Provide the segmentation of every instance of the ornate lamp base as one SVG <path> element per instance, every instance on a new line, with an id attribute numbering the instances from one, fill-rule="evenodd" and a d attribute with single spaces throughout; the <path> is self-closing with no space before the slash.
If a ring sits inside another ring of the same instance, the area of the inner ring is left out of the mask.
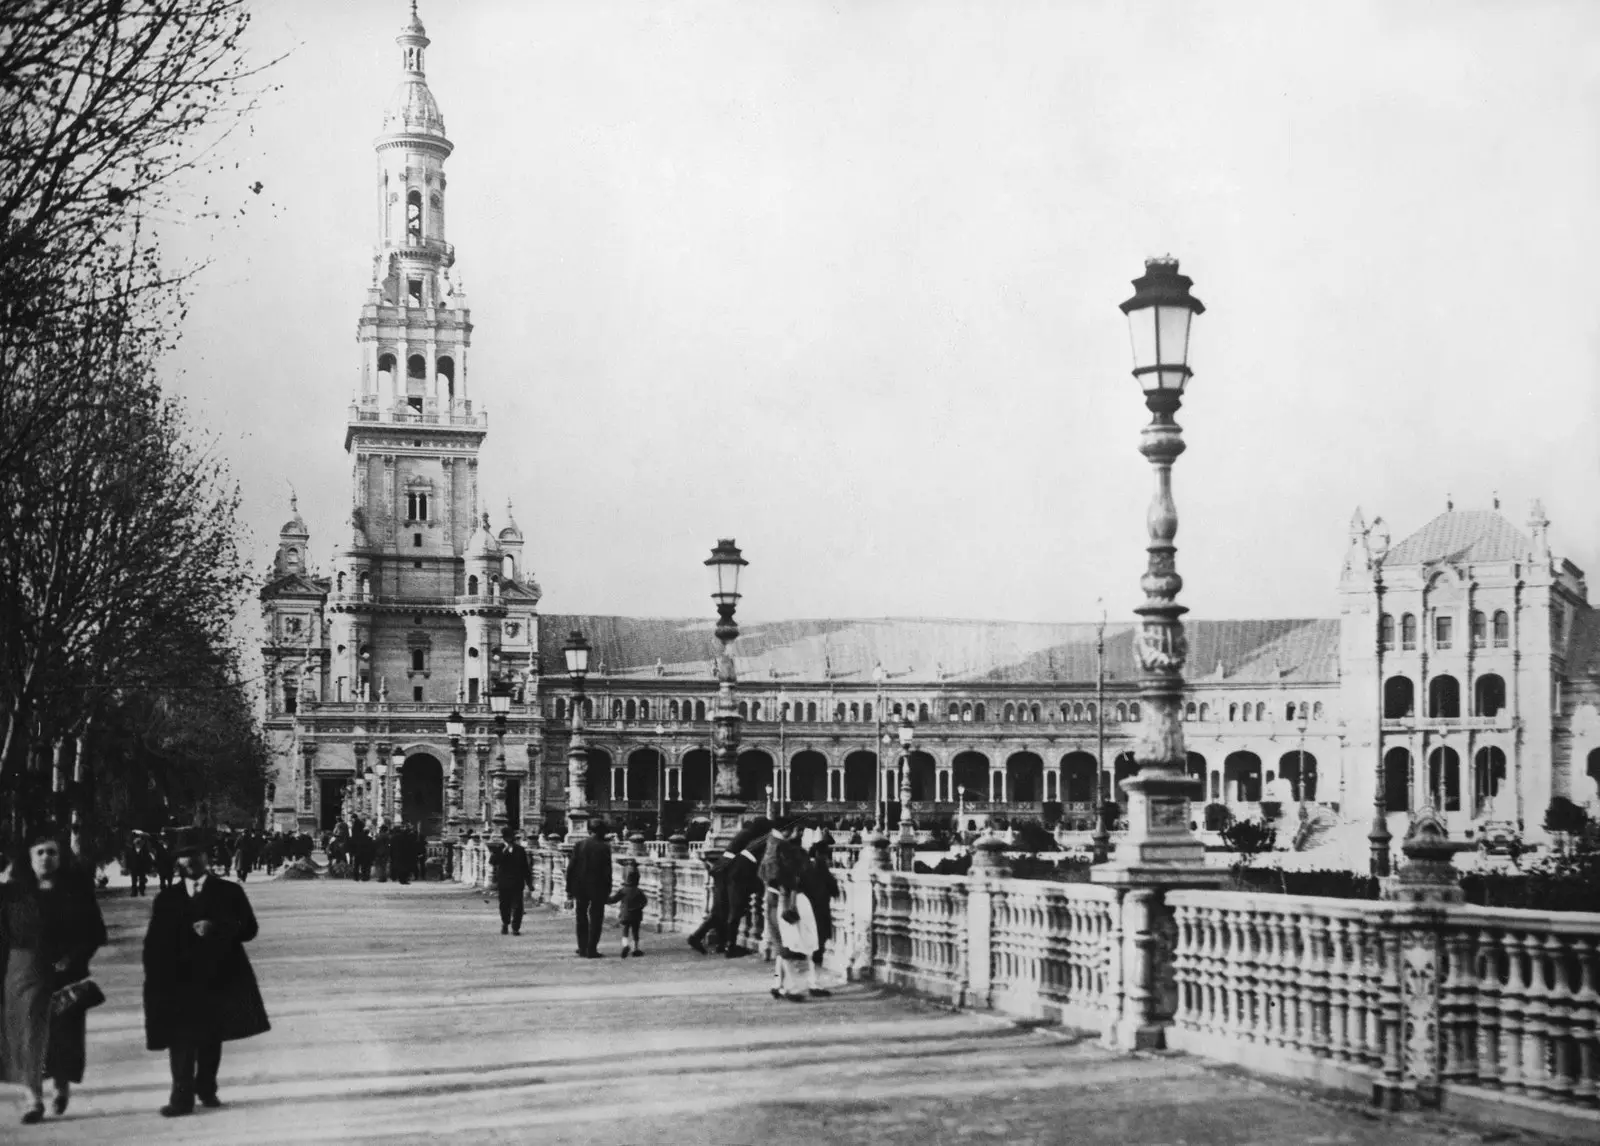
<path id="1" fill-rule="evenodd" d="M 567 813 L 568 831 L 566 842 L 572 844 L 588 837 L 588 827 L 591 814 L 587 808 L 569 809 Z"/>
<path id="2" fill-rule="evenodd" d="M 1204 847 L 1189 828 L 1190 800 L 1196 782 L 1172 769 L 1146 769 L 1122 783 L 1129 800 L 1127 831 L 1108 862 L 1092 868 L 1091 881 L 1126 886 L 1212 886 L 1226 882 L 1226 871 L 1204 867 Z"/>
<path id="3" fill-rule="evenodd" d="M 741 831 L 750 811 L 747 805 L 735 799 L 719 798 L 711 805 L 711 829 L 707 837 L 707 845 L 720 848 L 724 847 Z"/>

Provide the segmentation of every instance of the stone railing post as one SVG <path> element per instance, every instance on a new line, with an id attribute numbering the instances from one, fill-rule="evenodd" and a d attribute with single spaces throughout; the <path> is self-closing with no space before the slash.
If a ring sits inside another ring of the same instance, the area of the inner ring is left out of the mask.
<path id="1" fill-rule="evenodd" d="M 850 927 L 847 932 L 853 939 L 850 950 L 844 952 L 844 972 L 851 981 L 871 979 L 873 975 L 874 937 L 874 880 L 877 873 L 890 871 L 889 839 L 881 833 L 874 833 L 866 839 L 858 855 L 857 863 L 848 876 L 847 900 L 850 916 Z"/>
<path id="2" fill-rule="evenodd" d="M 645 838 L 642 833 L 635 832 L 628 837 L 628 849 L 627 854 L 636 857 L 642 857 L 646 855 Z"/>
<path id="3" fill-rule="evenodd" d="M 667 856 L 673 860 L 686 860 L 690 857 L 687 838 L 680 832 L 669 838 Z"/>
<path id="4" fill-rule="evenodd" d="M 967 887 L 965 928 L 967 945 L 966 958 L 966 981 L 960 992 L 959 1003 L 964 1006 L 990 1007 L 992 1000 L 993 897 L 996 882 L 1008 876 L 1004 839 L 991 834 L 974 844 Z"/>
<path id="5" fill-rule="evenodd" d="M 674 929 L 676 924 L 676 903 L 677 865 L 672 859 L 657 861 L 658 877 L 658 903 L 657 907 L 658 931 L 669 931 Z"/>

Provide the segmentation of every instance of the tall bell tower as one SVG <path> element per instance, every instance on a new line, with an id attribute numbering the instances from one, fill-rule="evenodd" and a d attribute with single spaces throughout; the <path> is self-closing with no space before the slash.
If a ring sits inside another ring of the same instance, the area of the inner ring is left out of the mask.
<path id="1" fill-rule="evenodd" d="M 469 395 L 468 351 L 473 327 L 447 231 L 445 162 L 454 150 L 424 69 L 428 38 L 414 4 L 396 39 L 400 76 L 387 104 L 375 147 L 375 240 L 371 279 L 356 327 L 360 364 L 358 392 L 350 410 L 344 443 L 352 464 L 350 528 L 336 559 L 334 598 L 348 601 L 335 610 L 331 689 L 336 699 L 377 699 L 386 686 L 399 700 L 444 703 L 479 695 L 488 662 L 484 639 L 466 649 L 456 597 L 488 594 L 487 587 L 470 587 L 463 559 L 483 523 L 478 490 L 478 455 L 488 423 Z M 401 609 L 408 632 L 395 632 Z"/>

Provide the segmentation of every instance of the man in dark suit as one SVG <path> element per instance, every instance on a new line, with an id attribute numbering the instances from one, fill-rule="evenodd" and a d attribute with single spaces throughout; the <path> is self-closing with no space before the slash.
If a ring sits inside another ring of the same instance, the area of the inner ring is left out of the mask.
<path id="1" fill-rule="evenodd" d="M 716 930 L 726 958 L 734 958 L 750 954 L 750 949 L 738 943 L 739 931 L 749 910 L 752 896 L 760 893 L 762 886 L 757 873 L 772 827 L 771 821 L 764 816 L 757 816 L 739 832 L 716 860 L 708 860 L 713 892 L 711 909 L 699 926 L 687 939 L 688 944 L 702 954 L 706 954 L 705 940 L 709 932 Z"/>
<path id="2" fill-rule="evenodd" d="M 524 913 L 524 889 L 532 887 L 531 863 L 524 849 L 515 837 L 515 831 L 507 825 L 502 831 L 503 846 L 495 857 L 496 879 L 503 936 L 508 933 L 519 935 Z"/>
<path id="3" fill-rule="evenodd" d="M 605 839 L 607 829 L 602 820 L 589 821 L 589 836 L 575 845 L 567 866 L 566 892 L 574 904 L 578 956 L 586 958 L 601 958 L 598 945 L 603 924 L 605 904 L 612 887 L 612 865 L 611 850 Z"/>
<path id="4" fill-rule="evenodd" d="M 191 1114 L 196 1100 L 206 1107 L 220 1106 L 216 1084 L 223 1042 L 263 1033 L 271 1027 L 243 944 L 256 937 L 258 926 L 243 888 L 210 873 L 204 848 L 197 831 L 180 840 L 177 850 L 178 879 L 155 898 L 143 950 L 145 1025 L 149 1050 L 168 1050 L 172 1079 L 171 1096 L 160 1112 L 166 1118 Z"/>

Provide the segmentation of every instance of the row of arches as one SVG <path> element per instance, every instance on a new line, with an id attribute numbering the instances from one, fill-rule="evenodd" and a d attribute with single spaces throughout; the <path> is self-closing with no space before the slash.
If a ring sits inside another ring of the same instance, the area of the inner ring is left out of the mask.
<path id="1" fill-rule="evenodd" d="M 1385 806 L 1388 811 L 1408 811 L 1425 803 L 1443 811 L 1460 811 L 1467 807 L 1476 815 L 1482 815 L 1499 794 L 1507 775 L 1507 760 L 1504 751 L 1496 746 L 1481 747 L 1473 757 L 1472 789 L 1464 794 L 1461 756 L 1453 747 L 1439 746 L 1428 755 L 1425 772 L 1420 776 L 1414 775 L 1415 757 L 1404 747 L 1389 748 L 1382 759 Z"/>
<path id="2" fill-rule="evenodd" d="M 1510 641 L 1510 618 L 1504 610 L 1496 610 L 1491 617 L 1478 609 L 1469 613 L 1469 637 L 1473 648 L 1486 648 L 1491 637 L 1495 648 L 1507 648 Z M 1441 650 L 1453 647 L 1455 614 L 1446 610 L 1438 610 L 1433 615 L 1434 645 Z M 1408 611 L 1399 617 L 1399 642 L 1402 650 L 1416 650 L 1418 639 L 1418 617 Z M 1396 617 L 1385 612 L 1380 618 L 1380 643 L 1385 650 L 1394 650 L 1396 642 Z"/>
<path id="3" fill-rule="evenodd" d="M 1459 718 L 1461 714 L 1461 683 L 1452 675 L 1443 674 L 1429 678 L 1427 716 L 1431 718 Z M 1385 680 L 1383 695 L 1383 715 L 1385 719 L 1402 719 L 1416 715 L 1416 686 L 1408 676 L 1398 675 Z M 1498 716 L 1506 705 L 1506 684 L 1499 674 L 1489 673 L 1478 677 L 1474 682 L 1472 715 L 1486 717 Z"/>
<path id="4" fill-rule="evenodd" d="M 959 752 L 943 770 L 929 753 L 913 750 L 907 759 L 912 801 L 1029 804 L 1051 801 L 1090 806 L 1097 802 L 1098 768 L 1094 755 L 1080 750 L 1065 754 L 1053 768 L 1032 751 L 1015 752 L 999 764 L 980 751 Z M 737 757 L 738 798 L 758 802 L 772 796 L 785 802 L 872 802 L 880 795 L 880 755 L 866 748 L 847 753 L 836 763 L 819 750 L 805 749 L 792 754 L 786 774 L 766 749 L 747 749 Z M 587 791 L 592 800 L 656 801 L 665 783 L 667 800 L 709 801 L 713 784 L 713 759 L 707 748 L 686 751 L 675 763 L 656 748 L 634 748 L 620 764 L 605 748 L 588 748 Z M 1229 753 L 1220 769 L 1212 769 L 1203 754 L 1188 753 L 1188 774 L 1202 785 L 1202 797 L 1213 802 L 1255 802 L 1263 799 L 1263 788 L 1281 777 L 1288 784 L 1294 800 L 1316 800 L 1318 785 L 1317 760 L 1310 752 L 1285 752 L 1271 770 L 1251 751 Z M 1139 771 L 1133 755 L 1125 752 L 1114 758 L 1112 775 L 1117 800 L 1126 801 L 1124 782 Z M 899 760 L 883 760 L 882 792 L 898 800 Z"/>
<path id="5" fill-rule="evenodd" d="M 609 708 L 610 720 L 635 720 L 706 721 L 708 712 L 706 700 L 670 699 L 663 705 L 654 705 L 647 699 L 612 698 Z M 741 719 L 754 723 L 765 721 L 818 723 L 829 716 L 827 707 L 815 701 L 782 702 L 775 708 L 758 700 L 740 700 L 736 708 Z M 870 723 L 875 719 L 873 702 L 836 702 L 831 714 L 832 723 Z M 948 719 L 953 722 L 986 722 L 989 714 L 985 702 L 951 702 Z M 928 703 L 896 704 L 888 709 L 887 720 L 898 721 L 905 713 L 918 723 L 931 721 L 932 712 Z M 1004 722 L 1040 722 L 1043 710 L 1040 705 L 1020 706 L 1009 704 L 1001 711 Z M 1106 711 L 1115 722 L 1136 722 L 1143 718 L 1139 702 L 1121 702 Z M 1096 706 L 1080 703 L 1060 706 L 1064 721 L 1096 720 Z M 559 719 L 566 718 L 571 708 L 567 699 L 559 696 L 553 700 L 552 715 Z M 476 578 L 469 578 L 469 595 L 476 595 Z M 1020 715 L 1021 707 L 1027 707 L 1029 716 Z M 585 715 L 592 715 L 592 704 L 588 704 Z"/>
<path id="6" fill-rule="evenodd" d="M 1230 723 L 1265 722 L 1269 719 L 1269 707 L 1265 701 L 1249 702 L 1230 701 L 1225 707 L 1219 702 L 1214 710 L 1209 702 L 1191 702 L 1186 703 L 1182 712 L 1182 719 L 1189 721 L 1225 720 Z M 1320 720 L 1324 718 L 1325 710 L 1323 702 L 1289 701 L 1285 703 L 1284 720 L 1290 722 Z"/>
<path id="7" fill-rule="evenodd" d="M 428 396 L 428 360 L 423 354 L 411 354 L 407 356 L 403 390 L 395 376 L 398 366 L 398 358 L 394 353 L 386 351 L 379 355 L 377 364 L 379 393 L 395 392 L 415 409 L 422 410 L 424 398 Z M 453 401 L 455 397 L 456 367 L 452 356 L 442 355 L 435 358 L 433 369 L 433 394 Z"/>

